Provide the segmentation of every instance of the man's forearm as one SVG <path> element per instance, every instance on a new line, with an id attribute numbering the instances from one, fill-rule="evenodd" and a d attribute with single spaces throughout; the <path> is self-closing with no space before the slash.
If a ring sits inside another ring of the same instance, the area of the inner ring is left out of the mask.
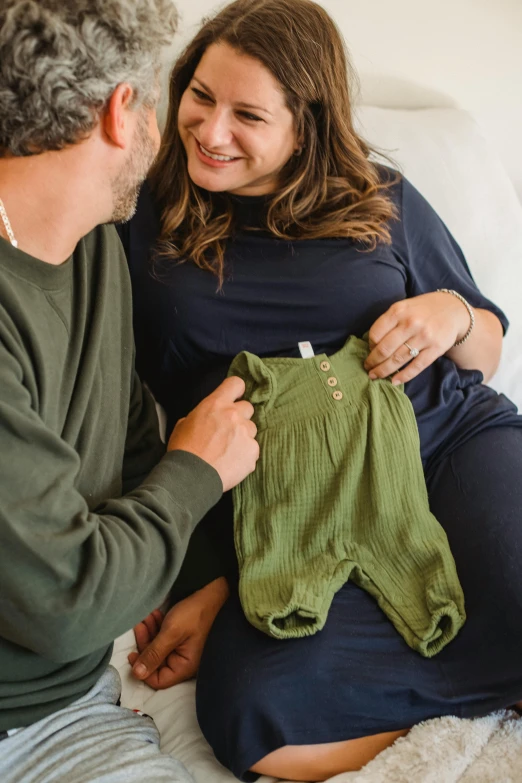
<path id="1" fill-rule="evenodd" d="M 0 614 L 3 637 L 59 662 L 74 660 L 109 643 L 117 636 L 137 623 L 157 605 L 168 591 L 181 565 L 191 533 L 202 515 L 219 499 L 222 484 L 214 470 L 193 455 L 180 452 L 165 456 L 145 482 L 128 496 L 104 502 L 96 514 L 89 512 L 79 499 L 63 497 L 63 521 L 54 519 L 45 538 L 30 523 L 31 511 L 18 521 L 18 531 L 25 529 L 24 543 L 31 566 L 25 573 L 3 572 Z M 29 556 L 29 552 L 38 547 L 38 559 Z M 9 530 L 4 526 L 4 538 Z"/>

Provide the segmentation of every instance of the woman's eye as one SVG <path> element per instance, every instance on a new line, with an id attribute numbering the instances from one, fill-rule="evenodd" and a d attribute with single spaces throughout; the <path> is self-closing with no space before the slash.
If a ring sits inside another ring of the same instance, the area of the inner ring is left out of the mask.
<path id="1" fill-rule="evenodd" d="M 239 112 L 240 116 L 250 121 L 261 122 L 263 121 L 262 118 L 248 112 Z"/>
<path id="2" fill-rule="evenodd" d="M 201 101 L 208 102 L 212 102 L 212 99 L 209 95 L 195 87 L 191 87 L 191 91 L 196 98 Z M 264 120 L 260 117 L 249 112 L 243 111 L 237 112 L 239 116 L 248 121 L 255 122 L 263 122 Z"/>
<path id="3" fill-rule="evenodd" d="M 209 96 L 207 94 L 196 88 L 191 88 L 192 91 L 195 96 L 200 100 L 209 101 L 211 100 Z"/>

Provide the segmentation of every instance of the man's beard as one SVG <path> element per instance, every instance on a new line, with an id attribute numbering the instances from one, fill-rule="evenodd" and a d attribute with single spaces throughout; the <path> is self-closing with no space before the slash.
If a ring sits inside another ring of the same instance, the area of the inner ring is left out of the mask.
<path id="1" fill-rule="evenodd" d="M 156 156 L 157 152 L 156 146 L 150 135 L 146 113 L 142 110 L 137 122 L 135 137 L 129 158 L 121 172 L 117 176 L 112 184 L 114 209 L 109 223 L 128 222 L 136 212 L 139 191 Z"/>

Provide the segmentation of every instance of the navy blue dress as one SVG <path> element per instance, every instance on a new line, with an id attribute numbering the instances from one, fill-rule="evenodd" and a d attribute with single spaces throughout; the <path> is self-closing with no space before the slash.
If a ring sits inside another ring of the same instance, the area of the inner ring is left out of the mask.
<path id="1" fill-rule="evenodd" d="M 468 620 L 458 637 L 434 659 L 425 660 L 407 646 L 370 596 L 349 582 L 335 596 L 324 630 L 312 637 L 288 641 L 272 640 L 246 623 L 236 593 L 237 572 L 233 546 L 231 500 L 226 495 L 196 530 L 173 595 L 178 599 L 225 573 L 233 593 L 216 620 L 206 645 L 197 681 L 198 722 L 219 760 L 245 782 L 258 779 L 248 768 L 280 746 L 332 742 L 408 727 L 423 719 L 449 714 L 470 717 L 509 705 L 522 698 L 522 559 L 522 420 L 512 402 L 483 384 L 481 372 L 461 370 L 444 356 L 405 386 L 417 419 L 431 508 L 448 535 L 465 595 Z M 350 239 L 281 241 L 262 230 L 265 198 L 233 197 L 236 230 L 226 249 L 225 285 L 219 291 L 216 277 L 190 262 L 150 264 L 159 230 L 159 212 L 146 185 L 142 191 L 136 216 L 119 230 L 127 253 L 133 285 L 138 369 L 166 410 L 170 427 L 222 381 L 234 356 L 244 349 L 262 356 L 299 356 L 298 341 L 309 340 L 318 354 L 338 351 L 350 334 L 362 336 L 394 302 L 444 287 L 457 290 L 474 306 L 495 312 L 506 330 L 507 317 L 478 291 L 459 248 L 435 212 L 409 182 L 403 178 L 389 189 L 399 217 L 391 222 L 392 242 L 369 252 Z"/>

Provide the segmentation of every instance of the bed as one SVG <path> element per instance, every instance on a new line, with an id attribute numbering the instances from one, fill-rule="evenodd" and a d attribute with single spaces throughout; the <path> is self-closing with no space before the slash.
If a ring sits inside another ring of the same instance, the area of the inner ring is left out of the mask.
<path id="1" fill-rule="evenodd" d="M 377 148 L 390 155 L 405 174 L 437 210 L 462 247 L 477 283 L 484 293 L 504 309 L 512 323 L 505 340 L 501 365 L 491 384 L 497 391 L 505 393 L 522 409 L 522 208 L 509 177 L 473 119 L 464 111 L 454 108 L 392 109 L 373 106 L 360 106 L 357 113 L 360 132 Z M 419 726 L 359 772 L 343 774 L 331 779 L 330 783 L 481 783 L 508 783 L 522 780 L 522 722 L 516 713 L 506 711 L 471 721 L 447 718 L 430 721 Z M 165 691 L 156 692 L 131 677 L 126 655 L 134 648 L 133 632 L 129 632 L 116 641 L 113 660 L 123 679 L 123 704 L 144 711 L 154 718 L 161 733 L 163 748 L 184 763 L 198 783 L 232 783 L 236 778 L 215 760 L 197 725 L 194 701 L 194 682 L 185 683 Z M 273 779 L 262 777 L 259 783 L 273 783 Z"/>

